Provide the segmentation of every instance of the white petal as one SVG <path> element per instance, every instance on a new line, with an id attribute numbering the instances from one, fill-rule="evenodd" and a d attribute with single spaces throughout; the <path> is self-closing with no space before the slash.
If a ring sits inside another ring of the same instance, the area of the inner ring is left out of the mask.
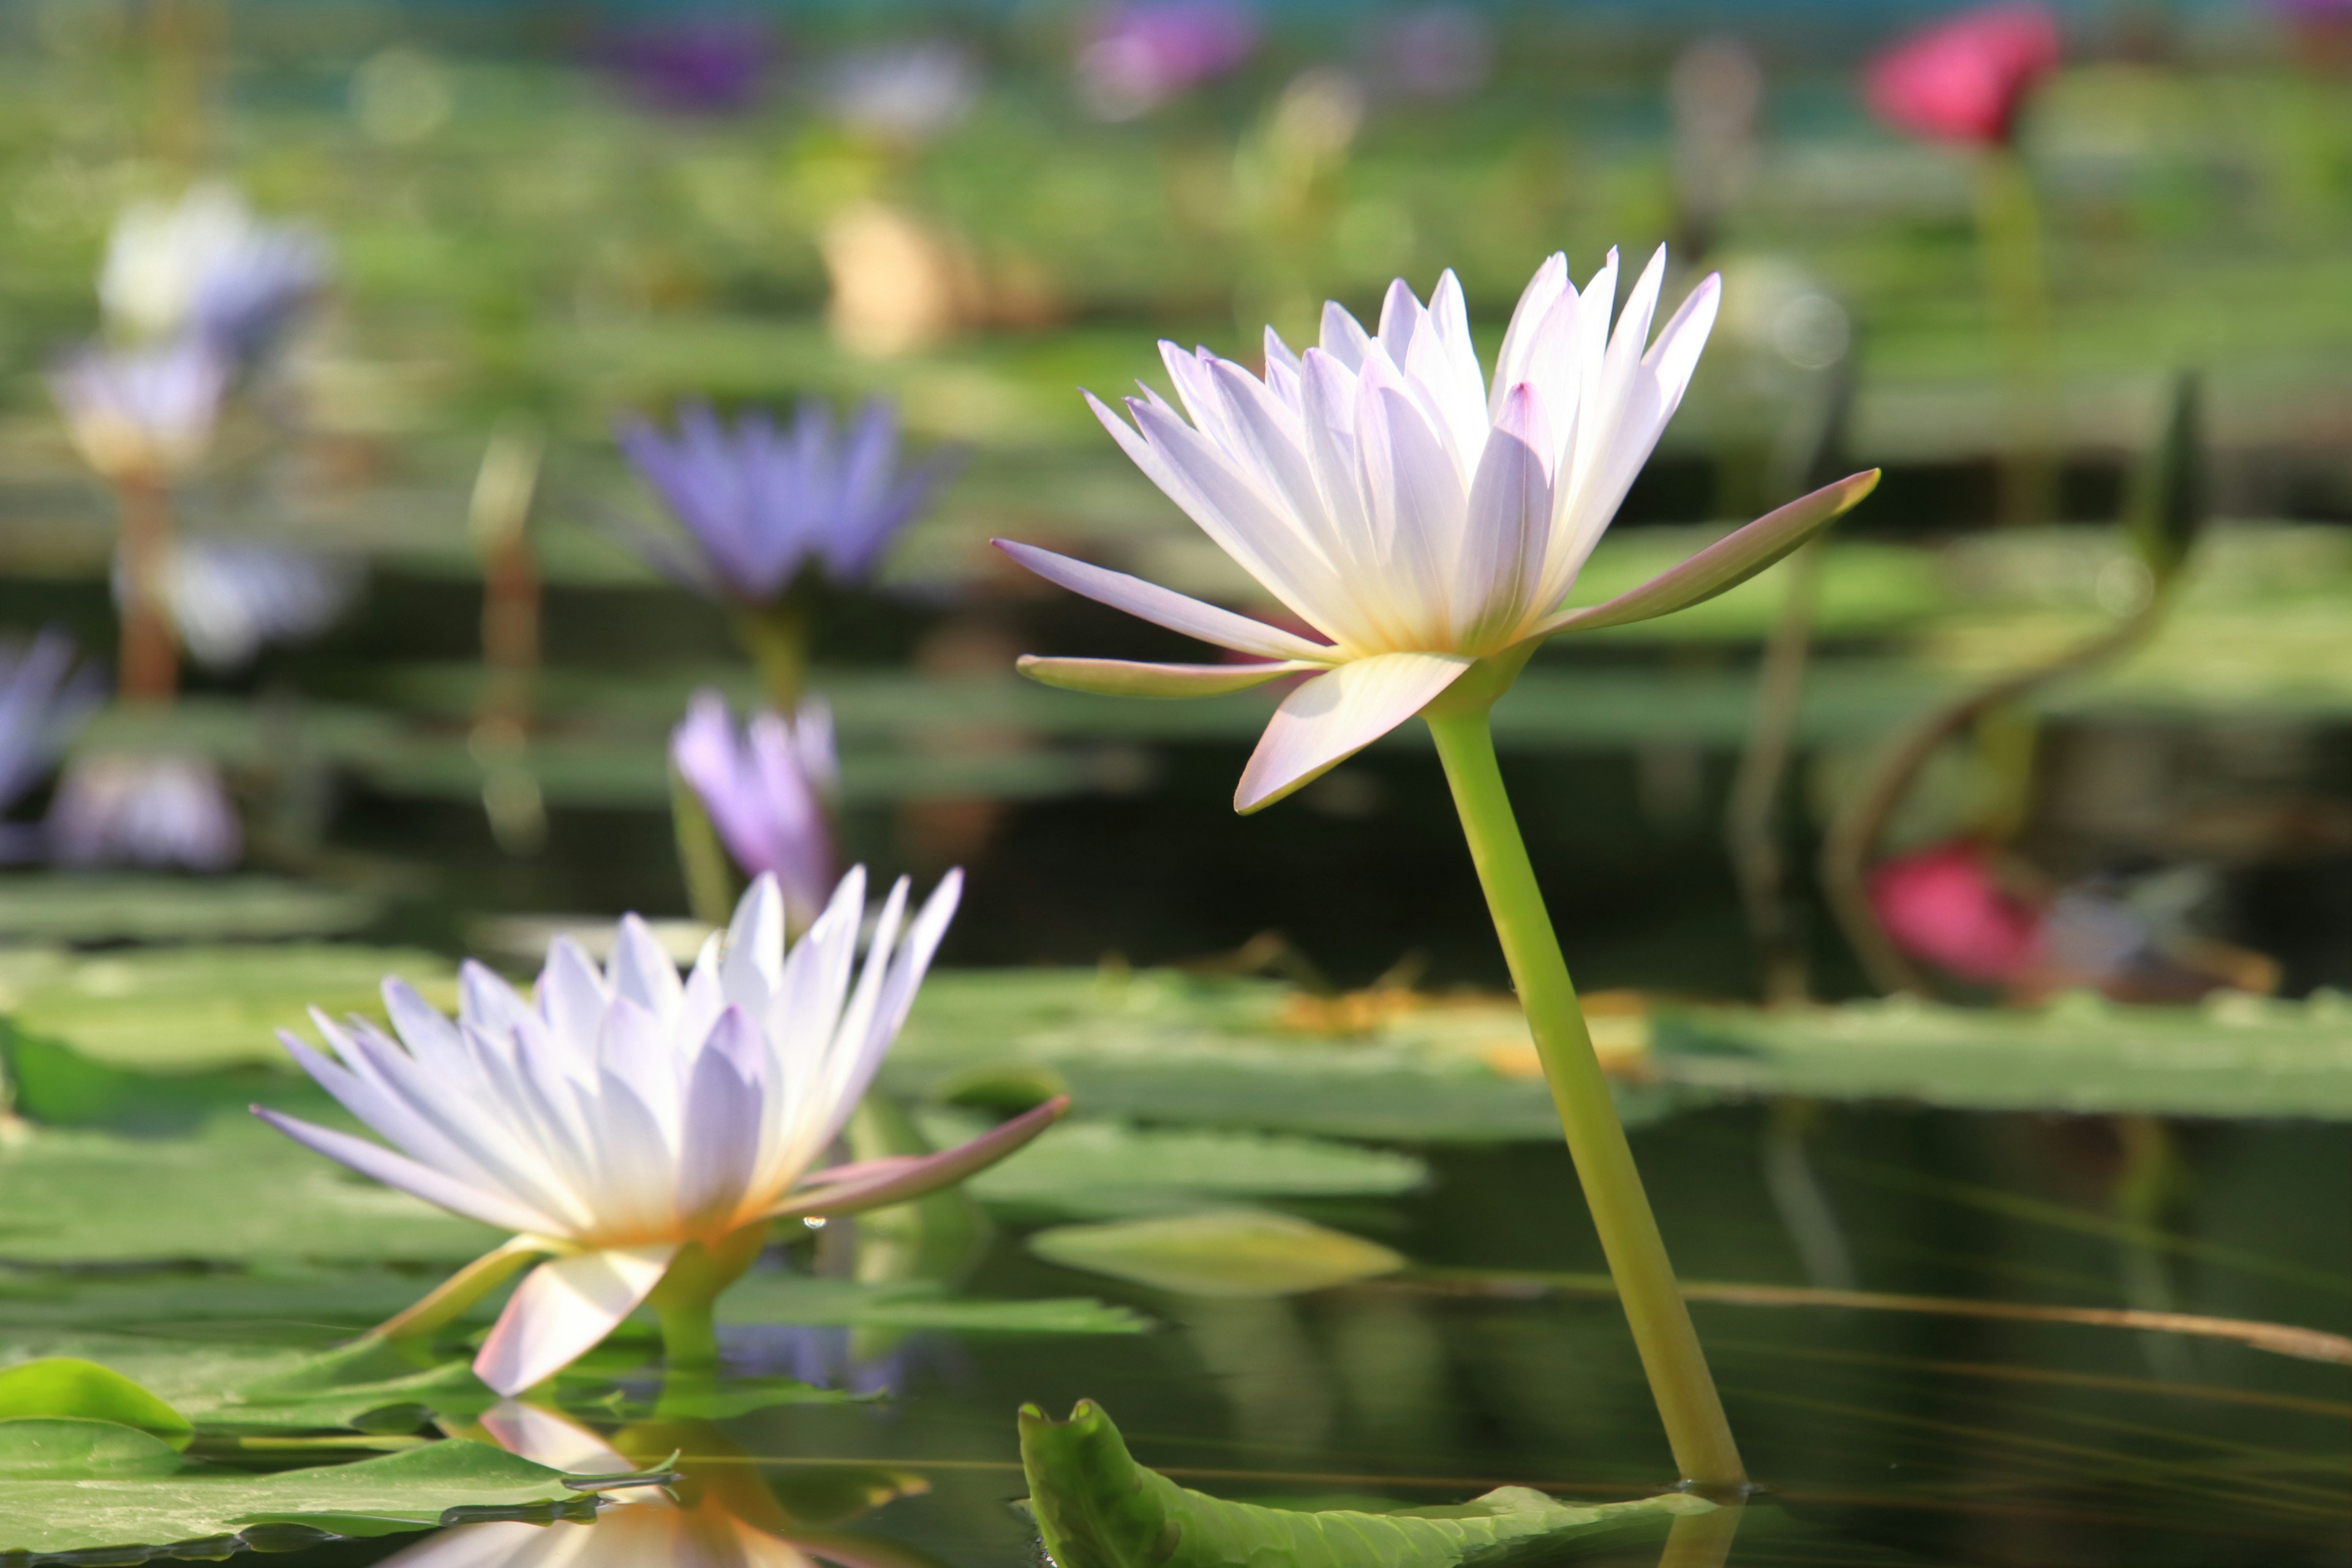
<path id="1" fill-rule="evenodd" d="M 658 1283 L 679 1247 L 670 1245 L 593 1252 L 542 1264 L 519 1286 L 473 1364 L 476 1373 L 496 1392 L 511 1396 L 547 1380 L 599 1343 L 632 1313 Z"/>
<path id="2" fill-rule="evenodd" d="M 1447 614 L 1466 515 L 1466 483 L 1451 455 L 1397 372 L 1376 345 L 1368 354 L 1358 389 L 1355 435 L 1359 464 L 1373 534 L 1384 552 L 1380 580 L 1358 584 L 1359 599 L 1383 598 L 1418 638 L 1444 638 L 1448 629 Z"/>
<path id="3" fill-rule="evenodd" d="M 613 954 L 607 967 L 607 982 L 615 996 L 631 999 L 665 1024 L 674 1016 L 683 996 L 682 982 L 676 966 L 641 917 L 628 913 L 618 924 Z"/>
<path id="4" fill-rule="evenodd" d="M 1526 365 L 1538 332 L 1556 302 L 1565 296 L 1573 298 L 1565 254 L 1556 252 L 1543 262 L 1526 288 L 1514 310 L 1498 353 L 1489 390 L 1490 419 L 1500 418 L 1504 398 L 1513 385 L 1528 379 Z"/>
<path id="5" fill-rule="evenodd" d="M 467 1185 L 385 1148 L 352 1135 L 311 1124 L 265 1108 L 255 1108 L 255 1114 L 300 1143 L 364 1175 L 459 1215 L 513 1231 L 543 1234 L 558 1228 L 549 1217 L 534 1212 L 504 1194 Z"/>
<path id="6" fill-rule="evenodd" d="M 1443 273 L 1428 304 L 1425 325 L 1413 345 L 1407 368 L 1432 391 L 1465 470 L 1475 469 L 1491 423 L 1487 396 L 1470 332 L 1466 304 L 1456 275 L 1449 268 Z"/>
<path id="7" fill-rule="evenodd" d="M 547 962 L 539 981 L 538 998 L 541 1013 L 559 1038 L 583 1044 L 595 1038 L 608 995 L 605 982 L 593 963 L 571 938 L 559 936 L 551 943 Z"/>
<path id="8" fill-rule="evenodd" d="M 698 1055 L 687 1089 L 676 1203 L 678 1222 L 730 1221 L 748 1195 L 751 1182 L 760 1163 L 764 1115 L 765 1045 L 755 1024 L 732 1006 L 720 1013 Z"/>
<path id="9" fill-rule="evenodd" d="M 726 999 L 760 1016 L 781 982 L 785 947 L 785 904 L 776 879 L 772 874 L 763 873 L 755 879 L 741 899 L 729 927 L 720 970 Z"/>
<path id="10" fill-rule="evenodd" d="M 1324 669 L 1327 664 L 1293 660 L 1262 664 L 1179 665 L 1108 659 L 1022 656 L 1017 664 L 1022 674 L 1048 686 L 1094 694 L 1165 699 L 1208 697 L 1251 689 L 1286 674 Z"/>
<path id="11" fill-rule="evenodd" d="M 1330 647 L 1137 578 L 1031 546 L 999 539 L 994 545 L 1024 567 L 1049 581 L 1150 622 L 1215 645 L 1265 658 L 1328 661 L 1334 654 Z"/>
<path id="12" fill-rule="evenodd" d="M 1464 598 L 1459 614 L 1461 646 L 1478 649 L 1491 638 L 1509 637 L 1532 607 L 1532 595 L 1541 577 L 1554 508 L 1548 468 L 1552 438 L 1540 402 L 1524 383 L 1506 397 L 1472 488 L 1464 553 Z"/>
<path id="13" fill-rule="evenodd" d="M 1282 703 L 1244 770 L 1235 798 L 1236 810 L 1246 813 L 1263 808 L 1311 781 L 1418 712 L 1475 661 L 1462 655 L 1413 652 L 1381 655 L 1352 661 L 1303 684 Z"/>
<path id="14" fill-rule="evenodd" d="M 520 1017 L 529 1014 L 530 1009 L 505 980 L 477 961 L 468 960 L 460 965 L 459 984 L 460 1002 L 459 1021 L 472 1024 L 495 1036 L 504 1036 Z"/>
<path id="15" fill-rule="evenodd" d="M 1351 374 L 1360 368 L 1370 337 L 1353 316 L 1335 301 L 1328 301 L 1322 310 L 1318 347 Z"/>

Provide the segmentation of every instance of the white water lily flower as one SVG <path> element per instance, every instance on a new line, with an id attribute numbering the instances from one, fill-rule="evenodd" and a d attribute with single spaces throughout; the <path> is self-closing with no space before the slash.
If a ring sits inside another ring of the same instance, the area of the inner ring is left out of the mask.
<path id="1" fill-rule="evenodd" d="M 1182 413 L 1148 388 L 1127 403 L 1133 426 L 1087 398 L 1128 456 L 1274 597 L 1327 640 L 1317 641 L 1120 574 L 1023 544 L 997 541 L 1017 562 L 1062 586 L 1264 663 L 1192 665 L 1025 657 L 1021 668 L 1047 684 L 1108 693 L 1171 697 L 1232 691 L 1296 673 L 1313 675 L 1282 703 L 1240 781 L 1236 808 L 1252 812 L 1296 790 L 1422 710 L 1478 661 L 1513 654 L 1549 634 L 1653 618 L 1715 595 L 1772 563 L 1870 490 L 1875 472 L 1844 479 L 1747 526 L 1654 580 L 1600 606 L 1563 608 L 1577 576 L 1681 400 L 1716 315 L 1719 280 L 1709 276 L 1650 342 L 1666 259 L 1662 247 L 1633 288 L 1612 332 L 1617 254 L 1579 291 L 1560 254 L 1547 260 L 1521 296 L 1489 379 L 1473 349 L 1463 290 L 1449 270 L 1424 305 L 1401 279 L 1389 289 L 1375 333 L 1334 302 L 1325 307 L 1319 343 L 1296 354 L 1269 329 L 1263 377 L 1209 353 L 1160 344 Z"/>
<path id="2" fill-rule="evenodd" d="M 961 878 L 951 872 L 909 921 L 904 879 L 885 900 L 860 973 L 856 963 L 866 883 L 862 867 L 845 876 L 823 915 L 787 952 L 783 900 L 773 878 L 761 877 L 746 894 L 724 939 L 711 938 L 684 982 L 642 920 L 625 917 L 604 970 L 565 938 L 553 942 L 531 1002 L 478 963 L 465 969 L 454 1023 L 395 979 L 383 989 L 396 1040 L 361 1018 L 341 1026 L 312 1013 L 334 1060 L 288 1034 L 285 1044 L 310 1075 L 392 1147 L 257 1108 L 257 1114 L 318 1152 L 451 1212 L 517 1235 L 378 1331 L 391 1336 L 437 1328 L 523 1266 L 546 1258 L 519 1286 L 474 1363 L 478 1376 L 504 1394 L 545 1380 L 599 1342 L 682 1264 L 714 1294 L 754 1258 L 772 1218 L 856 1214 L 960 1180 L 1022 1145 L 1061 1112 L 1055 1100 L 941 1155 L 898 1158 L 812 1173 L 861 1100 L 904 1019 L 958 900 Z"/>

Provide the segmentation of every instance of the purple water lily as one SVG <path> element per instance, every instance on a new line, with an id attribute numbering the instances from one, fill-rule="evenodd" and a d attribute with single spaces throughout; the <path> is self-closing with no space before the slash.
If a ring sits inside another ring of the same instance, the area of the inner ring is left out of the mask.
<path id="1" fill-rule="evenodd" d="M 647 108 L 671 114 L 716 117 L 738 113 L 755 106 L 764 95 L 779 51 L 772 30 L 755 16 L 704 14 L 665 18 L 625 27 L 609 35 L 601 51 L 603 61 L 633 98 Z"/>
<path id="2" fill-rule="evenodd" d="M 797 930 L 814 919 L 835 882 L 835 854 L 827 807 L 839 782 L 831 713 L 821 699 L 807 699 L 791 721 L 770 710 L 755 713 L 739 736 L 725 700 L 715 689 L 697 692 L 670 742 L 673 763 L 703 804 L 730 856 L 748 875 L 773 875 L 782 891 L 791 922 Z"/>
<path id="3" fill-rule="evenodd" d="M 68 766 L 46 824 L 55 858 L 74 865 L 125 864 L 218 872 L 233 866 L 242 852 L 242 831 L 220 773 L 210 762 L 195 757 L 163 755 L 110 755 L 85 758 Z"/>
<path id="4" fill-rule="evenodd" d="M 1230 0 L 1150 0 L 1109 8 L 1077 58 L 1080 96 L 1096 114 L 1108 120 L 1135 119 L 1244 64 L 1255 50 L 1261 33 L 1253 10 Z"/>
<path id="5" fill-rule="evenodd" d="M 746 411 L 730 426 L 704 404 L 681 405 L 674 435 L 635 417 L 617 426 L 615 439 L 637 473 L 685 530 L 694 548 L 691 556 L 657 544 L 646 547 L 655 565 L 702 591 L 756 606 L 774 602 L 812 565 L 838 586 L 868 581 L 890 541 L 918 513 L 953 465 L 943 453 L 903 470 L 898 467 L 898 422 L 893 407 L 879 399 L 868 401 L 840 428 L 825 403 L 802 401 L 790 426 L 781 426 L 763 410 Z"/>
<path id="6" fill-rule="evenodd" d="M 0 646 L 0 814 L 14 806 L 49 772 L 73 734 L 102 700 L 104 686 L 93 666 L 74 667 L 75 646 L 64 634 L 47 630 L 28 644 Z M 0 863 L 37 858 L 41 846 L 38 828 L 0 823 Z"/>

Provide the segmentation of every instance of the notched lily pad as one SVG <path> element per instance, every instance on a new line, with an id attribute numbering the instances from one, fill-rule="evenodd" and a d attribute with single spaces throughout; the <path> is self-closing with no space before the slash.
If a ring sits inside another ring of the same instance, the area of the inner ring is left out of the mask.
<path id="1" fill-rule="evenodd" d="M 92 1419 L 34 1417 L 0 1420 L 0 1480 L 79 1480 L 169 1475 L 180 1469 L 184 1462 L 179 1449 L 145 1431 L 116 1422 Z"/>
<path id="2" fill-rule="evenodd" d="M 956 1296 L 935 1282 L 863 1283 L 776 1271 L 761 1271 L 746 1276 L 719 1299 L 718 1316 L 724 1325 L 778 1324 L 899 1331 L 925 1330 L 997 1334 L 1130 1334 L 1147 1331 L 1149 1321 L 1130 1310 L 1087 1298 L 982 1299 Z"/>
<path id="3" fill-rule="evenodd" d="M 1252 1209 L 1223 1209 L 1187 1215 L 1050 1228 L 1029 1237 L 1031 1251 L 1052 1262 L 1180 1294 L 1215 1297 L 1274 1297 L 1319 1289 L 1393 1271 L 1405 1266 L 1406 1258 L 1384 1246 L 1290 1215 Z"/>
<path id="4" fill-rule="evenodd" d="M 1381 1511 L 1282 1510 L 1217 1499 L 1183 1488 L 1135 1462 L 1108 1415 L 1091 1401 L 1081 1401 L 1067 1422 L 1053 1422 L 1033 1405 L 1020 1413 L 1020 1437 L 1031 1511 L 1057 1568 L 1226 1568 L 1241 1564 L 1304 1568 L 1495 1568 L 1540 1560 L 1570 1545 L 1614 1547 L 1664 1535 L 1677 1517 L 1712 1512 L 1715 1504 L 1679 1493 L 1618 1504 L 1570 1505 L 1527 1488 L 1501 1488 L 1458 1506 Z"/>

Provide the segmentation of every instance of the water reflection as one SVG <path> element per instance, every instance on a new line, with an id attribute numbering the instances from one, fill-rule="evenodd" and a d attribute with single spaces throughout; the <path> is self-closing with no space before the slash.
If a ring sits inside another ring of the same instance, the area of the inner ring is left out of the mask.
<path id="1" fill-rule="evenodd" d="M 814 1467 L 772 1482 L 713 1423 L 697 1420 L 664 1420 L 625 1428 L 608 1439 L 553 1412 L 509 1402 L 488 1412 L 472 1435 L 545 1465 L 583 1474 L 625 1475 L 669 1465 L 679 1477 L 671 1486 L 614 1489 L 593 1522 L 490 1522 L 450 1528 L 384 1561 L 406 1568 L 940 1568 L 934 1558 L 909 1546 L 839 1528 L 895 1498 L 926 1490 L 924 1479 L 909 1472 L 867 1466 Z"/>

